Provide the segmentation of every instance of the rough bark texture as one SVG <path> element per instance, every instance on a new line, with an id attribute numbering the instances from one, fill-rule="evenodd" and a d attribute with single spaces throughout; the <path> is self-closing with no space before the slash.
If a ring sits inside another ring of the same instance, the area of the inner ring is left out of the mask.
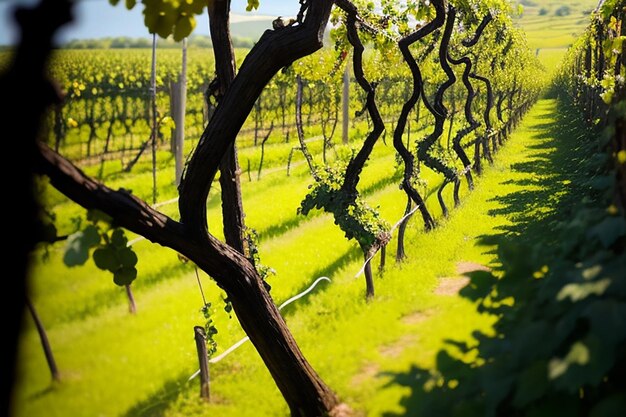
<path id="1" fill-rule="evenodd" d="M 194 338 L 196 343 L 196 347 L 200 371 L 200 397 L 206 401 L 210 401 L 210 378 L 208 357 L 206 341 L 206 334 L 204 328 L 200 326 L 194 326 Z"/>
<path id="2" fill-rule="evenodd" d="M 364 251 L 364 258 L 365 264 L 364 273 L 366 284 L 366 300 L 370 300 L 374 297 L 375 293 L 371 264 L 369 252 Z"/>
<path id="3" fill-rule="evenodd" d="M 423 90 L 422 94 L 426 106 L 435 119 L 435 123 L 433 131 L 426 139 L 419 143 L 418 150 L 418 157 L 428 166 L 432 169 L 443 174 L 448 178 L 452 179 L 456 176 L 453 171 L 438 160 L 432 158 L 429 153 L 430 149 L 443 134 L 445 121 L 448 111 L 443 102 L 445 92 L 456 82 L 456 77 L 447 60 L 448 49 L 456 17 L 456 10 L 453 6 L 448 5 L 447 20 L 443 36 L 442 37 L 439 50 L 439 64 L 444 71 L 447 77 L 446 81 L 440 85 L 436 92 L 433 106 L 431 106 L 425 98 Z"/>
<path id="4" fill-rule="evenodd" d="M 402 138 L 404 134 L 410 113 L 419 102 L 424 86 L 422 74 L 418 64 L 410 51 L 410 46 L 432 33 L 443 25 L 445 21 L 445 0 L 437 0 L 432 3 L 436 10 L 436 16 L 434 20 L 423 27 L 419 30 L 407 36 L 399 41 L 399 48 L 405 60 L 411 71 L 413 79 L 413 86 L 412 93 L 408 100 L 404 104 L 394 132 L 394 146 L 402 158 L 404 163 L 404 168 L 403 181 L 401 185 L 410 200 L 414 202 L 418 206 L 421 213 L 427 230 L 434 228 L 435 223 L 426 206 L 424 201 L 412 184 L 415 171 L 415 157 L 407 148 L 404 144 Z M 404 258 L 404 254 L 403 243 L 399 242 L 396 259 L 400 260 Z M 403 222 L 403 231 L 406 227 L 405 221 Z"/>
<path id="5" fill-rule="evenodd" d="M 487 99 L 485 109 L 483 116 L 484 121 L 486 129 L 486 138 L 485 136 L 486 145 L 488 146 L 490 137 L 492 141 L 492 147 L 491 151 L 497 151 L 497 142 L 495 138 L 496 137 L 494 133 L 490 115 L 494 105 L 494 96 L 492 84 L 490 80 L 486 77 L 472 73 L 470 76 L 474 79 L 478 80 L 485 84 L 486 88 L 487 95 Z"/>
<path id="6" fill-rule="evenodd" d="M 14 240 L 5 250 L 4 256 L 11 261 L 12 275 L 2 292 L 2 315 L 5 319 L 3 334 L 5 347 L 2 358 L 0 413 L 10 415 L 18 339 L 24 314 L 29 255 L 38 237 L 37 222 L 38 210 L 33 191 L 33 170 L 36 143 L 44 112 L 49 105 L 59 101 L 59 95 L 45 76 L 48 59 L 52 48 L 52 39 L 57 30 L 72 19 L 72 5 L 70 1 L 43 0 L 32 9 L 20 8 L 15 14 L 21 36 L 10 64 L 0 78 L 0 123 L 4 126 L 19 126 L 19 140 L 6 140 L 6 153 L 20 158 L 18 164 L 4 165 L 3 177 L 12 179 L 5 184 L 5 192 L 11 196 L 11 202 L 5 209 L 6 218 L 19 225 L 24 238 Z"/>
<path id="7" fill-rule="evenodd" d="M 455 171 L 440 160 L 430 155 L 430 151 L 437 141 L 443 135 L 445 121 L 448 115 L 448 111 L 444 104 L 444 94 L 457 80 L 455 75 L 448 61 L 448 53 L 450 41 L 456 19 L 456 10 L 451 4 L 448 8 L 446 25 L 444 31 L 439 50 L 439 63 L 447 77 L 446 81 L 440 85 L 435 95 L 434 106 L 427 105 L 428 110 L 432 113 L 435 119 L 435 123 L 433 131 L 428 137 L 418 144 L 418 157 L 430 168 L 446 176 L 444 182 L 438 193 L 438 200 L 442 209 L 443 214 L 447 215 L 448 211 L 442 196 L 443 190 L 449 183 L 457 181 L 457 175 Z"/>
<path id="8" fill-rule="evenodd" d="M 241 196 L 240 169 L 237 154 L 237 148 L 234 141 L 220 163 L 220 182 L 222 202 L 223 229 L 226 243 L 241 253 L 244 253 L 244 233 L 245 227 L 243 205 Z M 236 65 L 229 28 L 230 0 L 216 0 L 208 3 L 209 24 L 214 54 L 217 77 L 213 84 L 216 89 L 215 94 L 218 102 L 221 100 L 230 84 L 235 77 Z"/>
<path id="9" fill-rule="evenodd" d="M 471 171 L 471 162 L 461 144 L 462 139 L 477 129 L 480 125 L 474 118 L 472 108 L 473 102 L 476 96 L 476 92 L 471 83 L 470 78 L 476 77 L 472 72 L 473 64 L 470 58 L 466 56 L 459 59 L 454 59 L 448 53 L 448 60 L 456 65 L 464 65 L 464 70 L 462 78 L 463 83 L 467 91 L 467 96 L 464 109 L 465 116 L 468 126 L 458 132 L 453 141 L 453 148 L 455 152 L 464 165 L 465 174 L 470 190 L 474 187 Z M 483 18 L 473 37 L 469 40 L 462 42 L 463 46 L 469 48 L 475 46 L 480 39 L 486 27 L 494 19 L 490 13 Z M 454 199 L 457 206 L 459 203 L 459 189 L 458 182 L 455 182 Z M 491 89 L 489 92 L 491 101 L 488 105 L 487 118 L 493 102 L 493 95 Z M 490 120 L 485 120 L 488 132 L 490 129 Z"/>
<path id="10" fill-rule="evenodd" d="M 364 21 L 359 22 L 358 11 L 352 3 L 346 0 L 341 0 L 336 2 L 346 13 L 347 39 L 354 48 L 353 55 L 353 70 L 356 81 L 366 94 L 366 102 L 365 107 L 373 125 L 371 130 L 358 153 L 349 162 L 340 192 L 347 196 L 345 209 L 356 201 L 358 194 L 357 186 L 364 167 L 372 152 L 375 145 L 385 130 L 385 126 L 376 103 L 376 94 L 375 87 L 365 77 L 363 66 L 363 54 L 365 49 L 360 39 L 358 32 L 357 21 L 361 25 L 366 25 Z M 367 245 L 360 243 L 365 259 L 369 259 L 383 246 L 389 242 L 391 236 L 387 233 L 383 233 L 375 238 L 374 242 Z M 374 297 L 374 286 L 370 263 L 368 261 L 365 269 L 366 287 L 366 299 Z"/>
<path id="11" fill-rule="evenodd" d="M 477 129 L 480 125 L 474 118 L 472 108 L 473 102 L 476 96 L 476 93 L 469 79 L 472 68 L 472 62 L 467 56 L 457 60 L 449 56 L 449 61 L 456 65 L 464 65 L 465 67 L 462 78 L 464 86 L 466 87 L 467 95 L 464 110 L 465 116 L 468 126 L 458 131 L 453 140 L 453 149 L 463 164 L 465 170 L 465 174 L 470 190 L 474 187 L 471 171 L 472 164 L 461 143 L 462 139 Z M 458 193 L 455 192 L 455 199 L 458 198 Z"/>
<path id="12" fill-rule="evenodd" d="M 228 149 L 234 142 L 238 133 L 264 87 L 279 70 L 291 64 L 297 59 L 309 55 L 322 47 L 323 34 L 333 2 L 329 0 L 309 0 L 310 5 L 306 19 L 300 25 L 290 26 L 274 31 L 270 30 L 266 31 L 244 61 L 237 76 L 231 84 L 203 134 L 191 160 L 188 165 L 186 174 L 179 188 L 181 197 L 179 204 L 183 223 L 194 228 L 192 233 L 200 238 L 208 233 L 205 206 L 196 202 L 206 201 L 219 164 Z"/>
<path id="13" fill-rule="evenodd" d="M 237 135 L 263 88 L 280 69 L 321 48 L 324 30 L 328 21 L 333 2 L 329 0 L 308 0 L 306 17 L 301 24 L 266 32 L 245 59 L 238 75 L 226 90 L 190 161 L 185 175 L 179 188 L 181 222 L 177 222 L 157 211 L 125 190 L 115 191 L 89 178 L 68 161 L 42 144 L 38 147 L 38 170 L 50 178 L 52 185 L 71 199 L 87 208 L 96 208 L 110 215 L 117 224 L 184 255 L 215 280 L 220 287 L 226 291 L 241 324 L 266 365 L 294 416 L 316 417 L 330 413 L 339 403 L 338 399 L 324 383 L 304 358 L 272 299 L 267 292 L 259 275 L 250 262 L 241 253 L 213 237 L 208 231 L 206 203 L 212 183 L 222 160 L 235 141 Z"/>
<path id="14" fill-rule="evenodd" d="M 409 216 L 412 209 L 412 199 L 409 197 L 407 197 L 407 204 L 404 215 L 405 217 L 399 226 L 398 231 L 397 245 L 396 256 L 396 262 L 402 262 L 406 258 L 406 254 L 404 244 L 404 239 L 407 226 L 411 216 Z"/>
<path id="15" fill-rule="evenodd" d="M 346 11 L 347 15 L 346 23 L 348 32 L 348 39 L 354 49 L 353 56 L 353 68 L 354 76 L 357 82 L 367 95 L 366 100 L 366 108 L 372 121 L 373 127 L 358 153 L 350 162 L 347 167 L 342 190 L 347 193 L 356 195 L 356 189 L 364 166 L 370 156 L 374 146 L 382 134 L 385 129 L 385 126 L 375 101 L 376 95 L 374 86 L 365 78 L 362 61 L 363 59 L 364 47 L 359 37 L 357 27 L 357 10 L 355 6 L 346 1 L 338 1 L 337 4 Z"/>

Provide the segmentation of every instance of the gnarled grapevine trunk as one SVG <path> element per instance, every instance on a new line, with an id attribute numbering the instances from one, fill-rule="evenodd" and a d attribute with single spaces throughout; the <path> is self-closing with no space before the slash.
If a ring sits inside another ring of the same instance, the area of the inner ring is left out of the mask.
<path id="1" fill-rule="evenodd" d="M 415 157 L 404 144 L 402 139 L 410 113 L 419 101 L 423 91 L 424 85 L 421 71 L 417 62 L 410 51 L 410 46 L 432 33 L 443 25 L 445 21 L 445 0 L 434 0 L 433 4 L 436 10 L 436 16 L 434 20 L 415 32 L 407 36 L 399 41 L 399 47 L 405 61 L 410 68 L 413 79 L 413 87 L 411 95 L 403 107 L 394 132 L 394 146 L 404 162 L 404 169 L 402 187 L 409 199 L 406 216 L 410 210 L 411 201 L 417 205 L 421 213 L 427 230 L 434 228 L 435 224 L 433 219 L 426 207 L 425 202 L 414 187 L 412 183 L 415 172 Z M 404 238 L 404 231 L 407 222 L 402 222 L 402 233 L 399 237 L 398 249 L 396 259 L 399 260 L 404 258 L 403 242 L 400 241 L 400 237 Z"/>
<path id="2" fill-rule="evenodd" d="M 445 121 L 448 115 L 448 111 L 444 104 L 444 94 L 457 80 L 455 75 L 448 61 L 448 50 L 456 18 L 456 10 L 453 5 L 448 5 L 447 19 L 439 50 L 439 64 L 445 73 L 447 77 L 446 81 L 439 86 L 435 95 L 434 106 L 430 106 L 424 96 L 424 103 L 435 119 L 434 131 L 426 137 L 423 141 L 418 144 L 418 157 L 431 169 L 444 175 L 444 181 L 438 192 L 438 199 L 444 216 L 447 216 L 448 211 L 443 198 L 443 191 L 449 183 L 457 181 L 457 175 L 455 171 L 445 164 L 439 159 L 431 155 L 431 149 L 444 132 L 444 127 Z"/>
<path id="3" fill-rule="evenodd" d="M 237 135 L 263 88 L 280 69 L 321 48 L 324 30 L 328 21 L 333 2 L 329 0 L 309 0 L 304 3 L 307 15 L 299 24 L 266 32 L 247 56 L 239 72 L 223 95 L 187 167 L 187 171 L 179 186 L 181 222 L 177 222 L 157 211 L 125 190 L 114 191 L 88 177 L 72 164 L 42 143 L 39 147 L 37 166 L 40 173 L 47 175 L 54 187 L 85 208 L 101 210 L 111 216 L 116 223 L 154 242 L 173 249 L 189 259 L 210 276 L 226 291 L 241 324 L 266 365 L 294 416 L 313 417 L 329 414 L 340 402 L 304 358 L 253 265 L 238 251 L 214 238 L 208 231 L 206 203 L 213 180 L 226 153 L 231 149 Z"/>
<path id="4" fill-rule="evenodd" d="M 463 83 L 467 91 L 467 96 L 464 111 L 466 120 L 468 124 L 466 128 L 459 130 L 453 141 L 453 149 L 463 164 L 465 174 L 468 184 L 469 189 L 472 190 L 474 186 L 471 171 L 472 164 L 464 150 L 461 144 L 462 139 L 477 129 L 480 125 L 474 118 L 472 108 L 473 103 L 476 96 L 476 92 L 471 84 L 470 77 L 475 77 L 472 72 L 473 64 L 470 58 L 466 56 L 459 59 L 454 59 L 448 53 L 448 60 L 456 65 L 464 65 L 464 70 L 462 78 Z M 493 19 L 489 12 L 483 19 L 472 39 L 463 42 L 463 46 L 469 48 L 475 46 L 478 42 L 487 26 Z M 458 181 L 455 181 L 454 196 L 455 205 L 459 206 L 460 200 L 459 195 L 460 185 Z M 486 119 L 485 124 L 489 123 Z M 492 108 L 488 105 L 489 110 Z"/>
<path id="5" fill-rule="evenodd" d="M 346 23 L 348 40 L 354 49 L 353 56 L 353 70 L 356 81 L 366 94 L 366 102 L 365 107 L 373 125 L 371 130 L 358 153 L 349 162 L 341 189 L 342 194 L 349 196 L 345 203 L 346 208 L 355 202 L 358 196 L 357 186 L 364 167 L 372 152 L 375 145 L 385 130 L 385 126 L 376 103 L 376 94 L 375 87 L 365 77 L 363 66 L 363 54 L 365 49 L 359 37 L 357 23 L 357 8 L 348 1 L 340 1 L 336 3 L 347 13 Z M 380 236 L 376 236 L 373 243 L 367 245 L 359 241 L 366 263 L 366 267 L 364 271 L 366 286 L 366 298 L 371 299 L 374 295 L 373 276 L 369 259 L 383 246 L 388 243 L 390 236 L 386 233 Z"/>
<path id="6" fill-rule="evenodd" d="M 243 205 L 241 196 L 240 169 L 237 154 L 237 145 L 233 142 L 220 164 L 220 184 L 222 200 L 223 229 L 226 243 L 241 253 L 244 253 L 244 233 L 245 227 Z M 217 78 L 212 84 L 215 89 L 214 93 L 218 102 L 220 101 L 235 76 L 236 65 L 229 24 L 230 0 L 216 0 L 208 3 L 209 24 L 214 53 Z"/>

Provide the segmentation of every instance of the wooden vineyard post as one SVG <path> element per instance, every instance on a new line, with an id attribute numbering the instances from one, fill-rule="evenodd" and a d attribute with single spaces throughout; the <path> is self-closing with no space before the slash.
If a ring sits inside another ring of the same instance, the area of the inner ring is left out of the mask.
<path id="1" fill-rule="evenodd" d="M 128 299 L 129 305 L 129 313 L 131 314 L 135 314 L 137 313 L 136 304 L 132 290 L 130 284 L 129 285 L 125 285 L 126 294 Z"/>
<path id="2" fill-rule="evenodd" d="M 179 185 L 182 177 L 183 169 L 185 126 L 186 103 L 187 91 L 187 38 L 184 38 L 182 42 L 182 69 L 179 83 L 175 92 L 177 98 L 176 100 L 177 106 L 174 120 L 176 126 L 174 144 L 175 166 L 175 177 L 176 185 Z"/>
<path id="3" fill-rule="evenodd" d="M 194 333 L 200 368 L 200 378 L 201 382 L 200 391 L 200 397 L 209 401 L 210 399 L 210 389 L 209 384 L 210 380 L 209 375 L 209 370 L 208 355 L 206 345 L 206 341 L 204 328 L 200 326 L 194 326 Z"/>
<path id="4" fill-rule="evenodd" d="M 343 77 L 343 86 L 342 109 L 342 113 L 343 117 L 342 124 L 342 139 L 344 144 L 347 144 L 349 140 L 349 111 L 350 89 L 350 69 L 348 64 L 346 67 Z"/>
<path id="5" fill-rule="evenodd" d="M 153 185 L 152 194 L 152 204 L 156 204 L 157 200 L 157 178 L 156 174 L 157 168 L 157 151 L 158 129 L 158 119 L 156 97 L 157 97 L 156 84 L 156 53 L 157 41 L 156 34 L 153 34 L 152 53 L 151 78 L 151 85 L 150 89 L 151 97 L 151 139 L 152 161 L 152 181 Z"/>
<path id="6" fill-rule="evenodd" d="M 60 377 L 57 365 L 44 327 L 40 319 L 38 314 L 28 296 L 25 301 L 26 301 L 26 305 L 32 317 L 36 327 L 42 346 L 49 369 L 51 373 L 52 379 L 55 381 L 59 381 Z"/>

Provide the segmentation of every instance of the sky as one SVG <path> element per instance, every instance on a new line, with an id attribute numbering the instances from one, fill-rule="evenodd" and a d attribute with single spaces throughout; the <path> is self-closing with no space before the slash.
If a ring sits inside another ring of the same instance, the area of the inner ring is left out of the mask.
<path id="1" fill-rule="evenodd" d="M 143 23 L 142 5 L 140 0 L 133 10 L 129 11 L 125 8 L 123 0 L 116 6 L 111 6 L 108 0 L 77 0 L 75 11 L 76 21 L 62 30 L 56 41 L 63 42 L 74 39 L 80 39 L 123 36 L 134 37 L 150 36 Z M 253 12 L 245 12 L 247 0 L 232 0 L 231 9 L 233 21 L 249 18 L 253 16 L 295 16 L 299 9 L 299 2 L 295 0 L 260 0 L 260 6 L 258 10 Z M 11 11 L 15 5 L 26 4 L 35 4 L 40 0 L 0 0 L 0 45 L 12 44 L 16 42 L 15 28 L 12 19 Z M 197 16 L 197 25 L 194 33 L 205 35 L 209 34 L 207 16 Z"/>

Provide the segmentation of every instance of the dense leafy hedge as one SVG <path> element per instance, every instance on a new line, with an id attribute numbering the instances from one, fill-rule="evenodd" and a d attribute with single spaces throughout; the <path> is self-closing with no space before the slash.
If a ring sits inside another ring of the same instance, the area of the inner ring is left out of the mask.
<path id="1" fill-rule="evenodd" d="M 588 122 L 588 129 L 582 139 L 571 138 L 567 146 L 577 149 L 569 170 L 573 176 L 567 185 L 574 188 L 565 204 L 560 206 L 558 216 L 539 226 L 550 232 L 539 239 L 536 233 L 531 240 L 509 235 L 506 239 L 486 239 L 485 243 L 498 245 L 498 256 L 501 266 L 492 272 L 477 272 L 470 274 L 470 284 L 460 293 L 477 303 L 479 311 L 496 316 L 493 334 L 475 333 L 475 345 L 450 341 L 451 350 L 438 353 L 436 372 L 414 368 L 408 374 L 396 375 L 395 382 L 412 388 L 412 394 L 403 401 L 410 411 L 423 416 L 575 416 L 609 417 L 626 415 L 626 258 L 624 251 L 626 240 L 626 222 L 619 193 L 624 177 L 618 174 L 626 162 L 621 156 L 619 136 L 623 115 L 624 91 L 623 84 L 624 68 L 622 56 L 624 1 L 607 1 L 595 14 L 589 31 L 570 52 L 555 88 L 567 110 L 561 117 L 577 118 L 582 132 L 581 113 Z M 581 75 L 575 68 L 588 68 Z"/>
<path id="2" fill-rule="evenodd" d="M 626 366 L 626 259 L 623 252 L 626 233 L 626 222 L 612 202 L 614 185 L 610 157 L 593 136 L 578 149 L 584 157 L 582 163 L 576 164 L 575 193 L 585 192 L 575 205 L 568 201 L 569 209 L 561 214 L 552 231 L 541 240 L 505 239 L 486 239 L 485 243 L 498 245 L 498 257 L 502 266 L 492 272 L 477 272 L 470 274 L 471 282 L 460 294 L 477 302 L 479 311 L 497 317 L 493 335 L 475 334 L 476 345 L 451 342 L 452 350 L 438 352 L 436 373 L 414 368 L 409 374 L 396 376 L 396 382 L 411 387 L 413 392 L 404 402 L 418 405 L 418 415 L 465 416 L 622 416 L 626 408 L 626 382 L 623 377 Z M 457 359 L 459 351 L 464 360 Z"/>

